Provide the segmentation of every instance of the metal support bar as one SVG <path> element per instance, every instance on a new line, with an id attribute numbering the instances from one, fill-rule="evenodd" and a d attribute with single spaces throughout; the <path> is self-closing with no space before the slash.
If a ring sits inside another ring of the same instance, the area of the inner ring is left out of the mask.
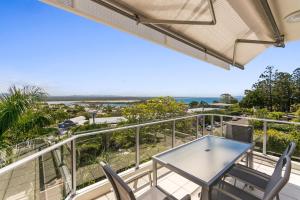
<path id="1" fill-rule="evenodd" d="M 211 115 L 211 133 L 213 136 L 214 124 L 214 115 Z"/>
<path id="2" fill-rule="evenodd" d="M 271 9 L 269 5 L 268 0 L 260 0 L 262 6 L 264 10 L 267 17 L 268 17 L 268 21 L 269 21 L 273 31 L 275 39 L 277 42 L 281 43 L 282 47 L 284 47 L 284 39 L 282 34 L 281 34 L 276 22 L 272 13 Z"/>
<path id="3" fill-rule="evenodd" d="M 140 131 L 140 127 L 137 127 L 136 130 L 136 138 L 135 136 L 136 140 L 136 147 L 135 151 L 136 150 L 135 159 L 136 163 L 135 161 L 135 168 L 137 169 L 139 168 L 140 160 L 140 136 L 139 138 L 140 134 L 139 135 Z"/>
<path id="4" fill-rule="evenodd" d="M 263 154 L 266 155 L 267 149 L 266 151 L 267 145 L 267 123 L 268 122 L 264 121 L 263 128 Z"/>
<path id="5" fill-rule="evenodd" d="M 199 136 L 199 116 L 196 116 L 196 138 L 200 137 Z"/>
<path id="6" fill-rule="evenodd" d="M 239 43 L 252 44 L 269 44 L 273 45 L 277 47 L 284 47 L 284 43 L 283 43 L 280 41 L 271 41 L 255 40 L 242 39 L 238 39 L 236 40 L 235 41 L 234 48 L 233 52 L 232 65 L 235 65 L 236 63 L 236 56 L 237 46 Z"/>
<path id="7" fill-rule="evenodd" d="M 158 19 L 153 19 L 137 16 L 137 20 L 139 23 L 146 24 L 165 24 L 170 25 L 174 24 L 191 25 L 215 25 L 216 23 L 216 19 L 213 4 L 212 0 L 207 0 L 208 5 L 209 9 L 212 19 L 211 21 L 201 21 L 183 20 L 176 20 Z"/>
<path id="8" fill-rule="evenodd" d="M 172 124 L 172 148 L 175 147 L 175 140 L 176 134 L 175 136 L 176 132 L 176 121 L 174 120 Z"/>
<path id="9" fill-rule="evenodd" d="M 76 193 L 76 139 L 75 139 L 71 141 L 71 145 L 72 159 L 72 194 L 75 195 Z"/>
<path id="10" fill-rule="evenodd" d="M 61 156 L 60 154 L 61 158 L 61 163 L 60 164 L 61 166 L 64 165 L 64 149 L 63 144 L 60 148 L 60 152 Z"/>
<path id="11" fill-rule="evenodd" d="M 223 116 L 220 116 L 220 120 L 221 130 L 221 136 L 224 136 L 223 125 Z"/>
<path id="12" fill-rule="evenodd" d="M 204 135 L 205 125 L 205 115 L 203 115 L 202 118 L 202 137 Z"/>
<path id="13" fill-rule="evenodd" d="M 235 42 L 234 46 L 233 61 L 232 65 L 235 65 L 236 63 L 236 52 L 237 44 L 240 43 L 245 43 L 264 44 L 271 44 L 275 46 L 276 47 L 280 47 L 284 48 L 285 46 L 284 39 L 284 35 L 281 34 L 279 29 L 277 25 L 275 20 L 268 2 L 268 0 L 260 0 L 261 4 L 270 24 L 274 35 L 274 40 L 276 41 L 267 41 L 253 40 L 237 39 Z"/>
<path id="14" fill-rule="evenodd" d="M 171 20 L 155 19 L 139 18 L 138 17 L 138 22 L 144 24 L 165 24 L 170 25 L 174 24 L 191 25 L 215 25 L 215 22 L 213 21 L 194 21 L 178 20 Z"/>

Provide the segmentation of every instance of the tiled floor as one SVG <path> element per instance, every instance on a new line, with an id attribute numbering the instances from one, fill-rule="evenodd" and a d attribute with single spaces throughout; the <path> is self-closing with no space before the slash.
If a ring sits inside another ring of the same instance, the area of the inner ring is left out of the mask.
<path id="1" fill-rule="evenodd" d="M 199 199 L 199 195 L 198 195 L 201 191 L 201 187 L 193 183 L 173 172 L 168 172 L 165 168 L 159 169 L 158 176 L 162 175 L 158 181 L 158 185 L 168 192 L 174 196 L 179 199 L 187 194 L 191 194 L 192 200 Z M 283 189 L 280 194 L 280 200 L 300 200 L 300 171 L 293 171 L 290 177 L 289 183 Z M 148 189 L 149 189 L 149 181 L 146 176 L 138 181 L 138 188 L 141 187 L 141 189 L 135 193 L 136 197 L 140 195 Z M 262 164 L 254 163 L 254 168 L 265 173 L 270 174 L 273 172 L 273 168 Z M 114 194 L 111 192 L 96 199 L 97 200 L 114 200 Z M 261 195 L 261 191 L 246 189 L 249 192 L 255 193 L 257 195 Z M 243 183 L 237 182 L 237 187 L 243 187 Z M 227 179 L 229 182 L 233 180 Z M 130 184 L 131 187 L 134 184 Z"/>

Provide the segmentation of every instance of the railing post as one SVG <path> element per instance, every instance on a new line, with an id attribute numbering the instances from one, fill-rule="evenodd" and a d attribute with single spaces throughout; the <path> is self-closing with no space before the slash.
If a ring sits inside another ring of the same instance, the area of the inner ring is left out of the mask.
<path id="1" fill-rule="evenodd" d="M 172 129 L 172 148 L 175 147 L 175 140 L 176 134 L 175 136 L 176 132 L 176 121 L 174 120 L 172 124 L 173 124 Z"/>
<path id="2" fill-rule="evenodd" d="M 202 115 L 202 137 L 204 135 L 205 125 L 205 115 Z"/>
<path id="3" fill-rule="evenodd" d="M 71 146 L 72 158 L 72 195 L 75 195 L 76 193 L 76 141 L 74 138 L 71 142 Z"/>
<path id="4" fill-rule="evenodd" d="M 264 121 L 263 128 L 263 154 L 266 155 L 267 149 L 266 151 L 267 147 L 267 121 Z"/>
<path id="5" fill-rule="evenodd" d="M 63 144 L 60 148 L 61 164 L 60 162 L 61 167 L 63 164 L 64 166 L 64 151 Z"/>
<path id="6" fill-rule="evenodd" d="M 196 138 L 200 137 L 199 136 L 199 117 L 197 114 L 196 121 Z"/>
<path id="7" fill-rule="evenodd" d="M 136 160 L 135 164 L 135 168 L 137 169 L 139 168 L 140 160 L 140 139 L 139 137 L 140 133 L 139 135 L 140 131 L 140 127 L 137 127 L 136 130 L 136 138 L 135 136 L 136 140 L 136 153 L 135 162 Z"/>
<path id="8" fill-rule="evenodd" d="M 208 133 L 213 135 L 214 123 L 214 115 L 211 115 L 211 133 Z"/>
<path id="9" fill-rule="evenodd" d="M 221 130 L 221 136 L 224 136 L 223 125 L 223 116 L 220 116 L 220 120 Z"/>

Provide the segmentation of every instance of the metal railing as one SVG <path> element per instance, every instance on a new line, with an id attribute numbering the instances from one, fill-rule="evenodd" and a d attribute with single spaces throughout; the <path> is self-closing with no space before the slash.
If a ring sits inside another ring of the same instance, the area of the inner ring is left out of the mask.
<path id="1" fill-rule="evenodd" d="M 276 120 L 268 119 L 264 119 L 251 117 L 235 116 L 215 114 L 194 114 L 196 115 L 191 115 L 180 117 L 138 124 L 131 125 L 109 129 L 102 130 L 90 132 L 85 132 L 70 136 L 70 137 L 53 145 L 33 154 L 12 163 L 0 169 L 0 175 L 2 175 L 9 171 L 21 166 L 30 161 L 37 159 L 42 156 L 67 144 L 70 144 L 71 148 L 71 171 L 72 181 L 71 185 L 72 189 L 68 197 L 76 195 L 76 159 L 76 141 L 80 138 L 96 135 L 103 134 L 111 133 L 117 131 L 132 129 L 136 129 L 135 136 L 135 168 L 138 169 L 140 165 L 140 129 L 147 126 L 161 124 L 169 122 L 172 122 L 172 149 L 176 143 L 176 122 L 180 120 L 189 119 L 196 119 L 196 138 L 204 134 L 205 124 L 205 117 L 210 117 L 211 132 L 213 132 L 214 122 L 216 116 L 220 118 L 221 129 L 221 133 L 223 133 L 223 122 L 224 118 L 234 118 L 250 120 L 263 121 L 263 138 L 262 153 L 265 154 L 267 153 L 267 131 L 268 123 L 276 123 L 285 124 L 300 125 L 300 122 L 293 122 Z M 200 123 L 202 129 L 200 134 L 199 127 Z"/>

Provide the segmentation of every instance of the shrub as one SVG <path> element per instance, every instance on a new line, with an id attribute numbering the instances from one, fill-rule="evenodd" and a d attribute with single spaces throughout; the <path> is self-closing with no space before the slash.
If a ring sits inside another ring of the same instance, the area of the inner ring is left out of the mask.
<path id="1" fill-rule="evenodd" d="M 300 156 L 300 146 L 299 148 L 300 142 L 300 134 L 298 131 L 294 130 L 292 132 L 286 133 L 273 129 L 269 129 L 267 132 L 268 137 L 267 146 L 267 150 L 273 152 L 275 152 L 281 154 L 292 140 L 293 141 L 296 143 L 296 150 L 294 154 L 294 156 Z M 256 135 L 261 137 L 263 135 L 263 131 L 261 130 L 255 132 Z"/>
<path id="2" fill-rule="evenodd" d="M 273 119 L 277 120 L 282 119 L 282 118 L 284 114 L 283 112 L 270 112 L 267 114 L 267 118 L 269 119 Z"/>

